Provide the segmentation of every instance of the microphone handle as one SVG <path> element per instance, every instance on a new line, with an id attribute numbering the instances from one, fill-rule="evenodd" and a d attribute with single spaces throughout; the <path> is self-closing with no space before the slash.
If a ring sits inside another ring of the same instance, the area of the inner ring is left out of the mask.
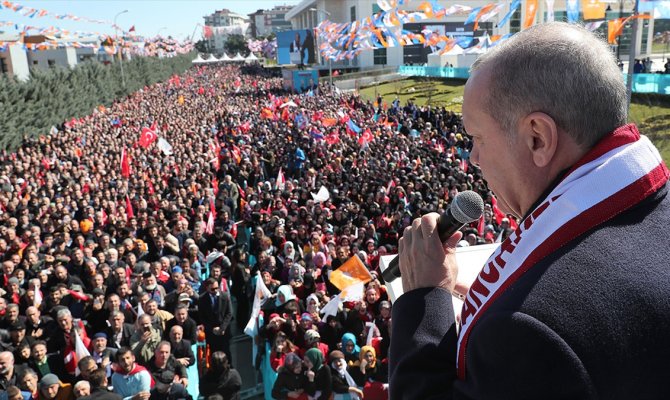
<path id="1" fill-rule="evenodd" d="M 444 244 L 448 239 L 465 225 L 452 216 L 450 209 L 449 209 L 443 214 L 439 216 L 437 223 L 437 228 L 440 240 Z M 390 283 L 401 276 L 401 273 L 399 267 L 399 259 L 397 254 L 389 264 L 388 268 L 382 271 L 382 277 L 385 282 Z"/>

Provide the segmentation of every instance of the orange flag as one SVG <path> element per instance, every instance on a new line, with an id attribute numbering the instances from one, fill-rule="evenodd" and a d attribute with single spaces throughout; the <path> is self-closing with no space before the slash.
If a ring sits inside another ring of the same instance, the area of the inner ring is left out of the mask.
<path id="1" fill-rule="evenodd" d="M 333 118 L 323 118 L 321 122 L 324 127 L 328 127 L 333 126 L 337 124 L 337 119 Z"/>
<path id="2" fill-rule="evenodd" d="M 329 279 L 331 283 L 341 290 L 343 290 L 347 287 L 359 283 L 368 283 L 372 278 L 368 270 L 357 255 L 355 255 L 349 259 L 341 266 L 330 274 Z"/>
<path id="3" fill-rule="evenodd" d="M 525 17 L 523 25 L 523 30 L 533 25 L 535 18 L 538 4 L 538 0 L 527 0 L 526 5 L 525 13 Z"/>
<path id="4" fill-rule="evenodd" d="M 606 9 L 607 5 L 599 0 L 582 0 L 583 20 L 601 20 L 605 18 Z"/>
<path id="5" fill-rule="evenodd" d="M 646 14 L 640 14 L 636 15 L 632 15 L 626 18 L 621 18 L 613 20 L 608 21 L 608 44 L 616 44 L 616 38 L 622 34 L 624 27 L 626 23 L 633 19 L 650 19 L 652 15 Z"/>

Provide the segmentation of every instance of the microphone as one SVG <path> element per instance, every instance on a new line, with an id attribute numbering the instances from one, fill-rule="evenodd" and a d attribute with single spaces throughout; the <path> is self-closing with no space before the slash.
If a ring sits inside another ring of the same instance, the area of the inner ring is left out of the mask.
<path id="1" fill-rule="evenodd" d="M 473 191 L 468 190 L 457 194 L 447 211 L 438 218 L 437 225 L 437 230 L 442 243 L 446 242 L 449 238 L 466 224 L 470 223 L 480 218 L 484 211 L 484 202 L 480 195 Z M 401 276 L 398 255 L 391 260 L 388 267 L 382 273 L 382 277 L 386 283 L 390 283 Z"/>

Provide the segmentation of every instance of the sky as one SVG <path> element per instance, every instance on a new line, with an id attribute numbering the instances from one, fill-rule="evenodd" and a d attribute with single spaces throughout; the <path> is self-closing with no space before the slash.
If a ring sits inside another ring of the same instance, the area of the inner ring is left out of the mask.
<path id="1" fill-rule="evenodd" d="M 139 36 L 154 37 L 159 33 L 163 36 L 171 35 L 180 40 L 191 37 L 195 31 L 194 42 L 202 37 L 202 28 L 195 25 L 204 23 L 203 16 L 210 14 L 217 10 L 225 8 L 239 14 L 246 15 L 260 9 L 270 9 L 277 5 L 297 5 L 301 0 L 131 0 L 73 0 L 69 1 L 57 0 L 9 0 L 13 3 L 32 8 L 41 9 L 59 14 L 68 14 L 98 20 L 107 20 L 110 24 L 99 24 L 80 21 L 60 20 L 51 16 L 28 18 L 19 13 L 4 8 L 0 9 L 0 21 L 42 27 L 54 26 L 62 29 L 109 34 L 113 34 L 112 22 L 117 13 L 128 10 L 128 12 L 117 16 L 117 24 L 127 30 L 134 25 Z M 16 29 L 6 26 L 0 26 L 0 30 L 9 33 L 16 33 Z"/>

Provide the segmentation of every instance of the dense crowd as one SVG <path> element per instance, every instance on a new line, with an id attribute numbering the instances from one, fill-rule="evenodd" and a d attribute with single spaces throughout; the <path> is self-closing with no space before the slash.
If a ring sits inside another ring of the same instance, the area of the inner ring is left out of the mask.
<path id="1" fill-rule="evenodd" d="M 378 274 L 379 256 L 395 252 L 399 236 L 412 219 L 430 211 L 444 211 L 458 191 L 475 190 L 488 202 L 484 219 L 466 228 L 462 246 L 495 241 L 508 233 L 511 222 L 499 214 L 478 169 L 467 162 L 470 145 L 457 114 L 443 109 L 364 99 L 323 85 L 301 95 L 285 92 L 275 72 L 257 66 L 193 68 L 183 75 L 142 90 L 108 108 L 102 106 L 80 120 L 72 120 L 37 138 L 26 138 L 19 150 L 0 156 L 0 254 L 3 260 L 0 275 L 0 389 L 11 399 L 121 398 L 128 400 L 189 398 L 187 369 L 197 362 L 191 346 L 205 336 L 208 347 L 198 389 L 204 397 L 237 398 L 242 382 L 231 361 L 230 342 L 234 323 L 241 329 L 249 320 L 257 272 L 274 297 L 263 305 L 264 324 L 259 331 L 257 367 L 265 360 L 278 373 L 271 392 L 274 398 L 329 398 L 331 393 L 372 398 L 384 397 L 391 303 Z M 323 317 L 319 310 L 340 290 L 329 281 L 329 275 L 355 254 L 373 275 L 360 300 L 347 301 L 337 314 Z M 161 139 L 149 135 L 140 140 L 140 131 L 150 127 Z M 268 361 L 263 345 L 267 341 L 271 348 Z"/>

